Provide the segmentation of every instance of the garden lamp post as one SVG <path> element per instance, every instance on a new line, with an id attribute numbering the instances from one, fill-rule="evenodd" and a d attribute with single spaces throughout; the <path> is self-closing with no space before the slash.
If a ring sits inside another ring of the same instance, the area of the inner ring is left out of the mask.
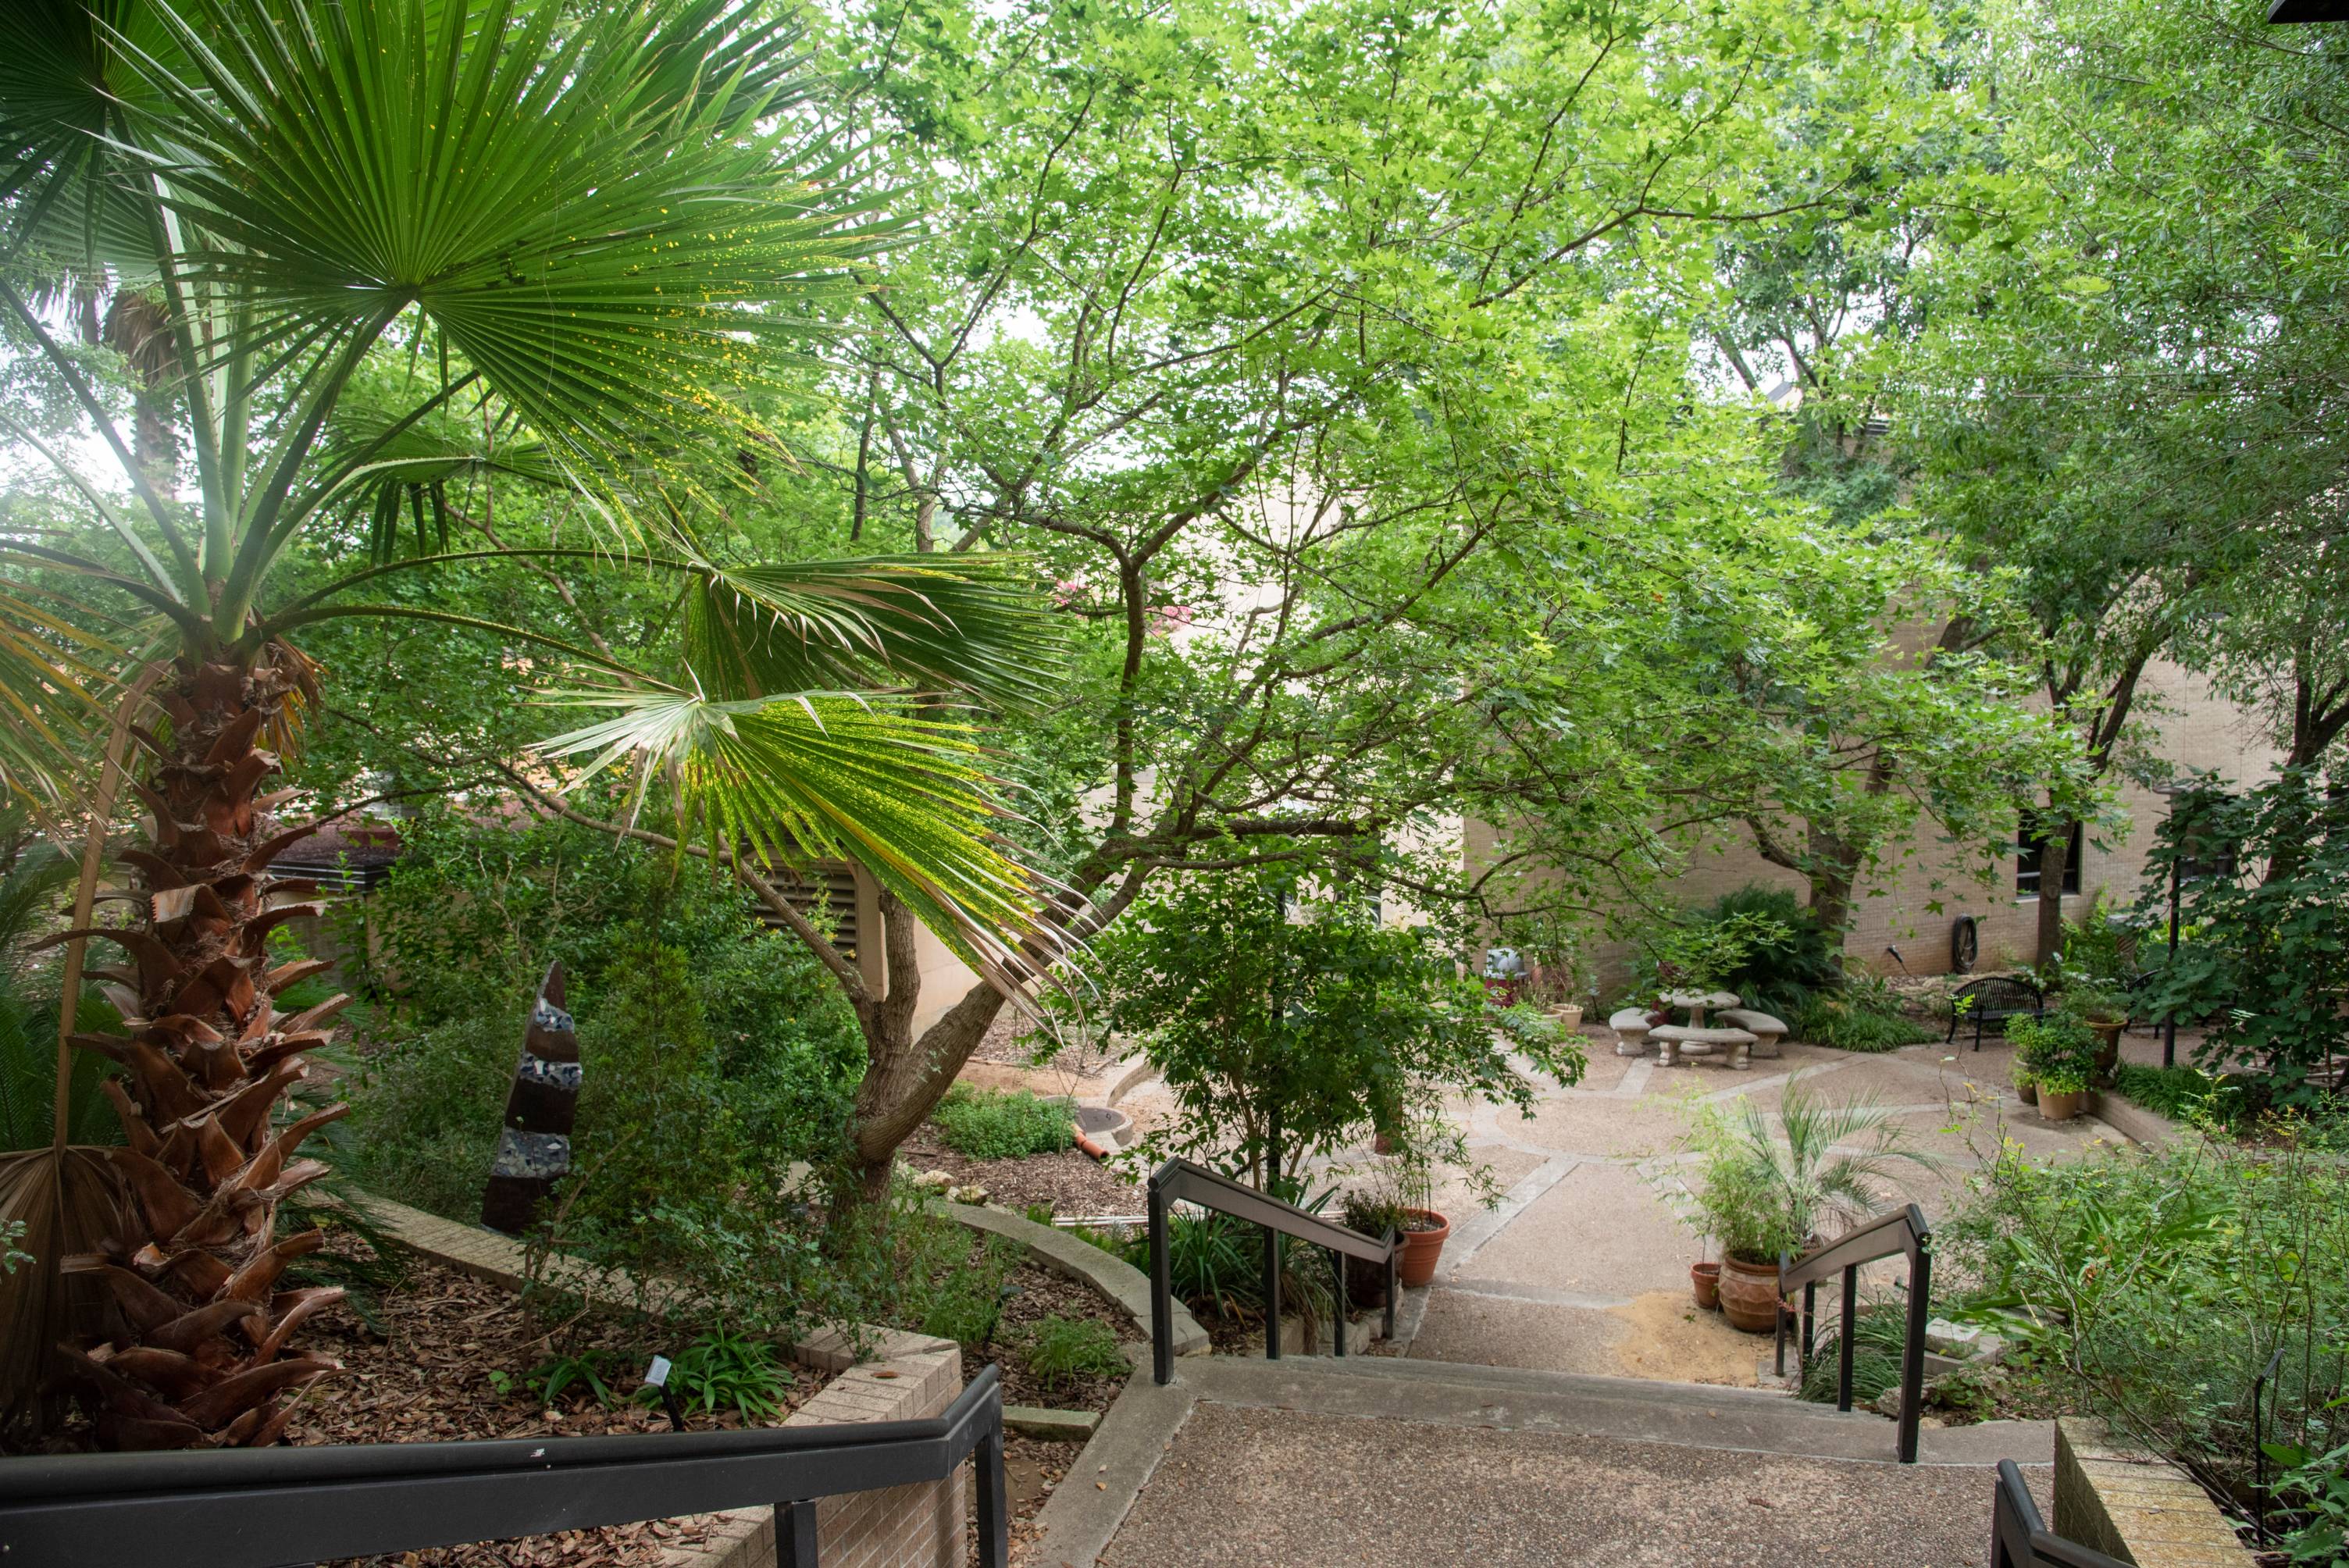
<path id="1" fill-rule="evenodd" d="M 2179 936 L 2181 869 L 2183 846 L 2178 836 L 2178 816 L 2180 801 L 2193 793 L 2190 786 L 2171 783 L 2154 787 L 2169 803 L 2168 820 L 2171 830 L 2171 852 L 2168 871 L 2167 951 L 2169 962 L 2174 965 Z M 2166 1008 L 2163 1027 L 2163 1065 L 2165 1068 L 2175 1067 L 2176 1043 L 2176 1014 L 2174 1006 Z M 2279 0 L 2279 9 L 2285 1 Z"/>

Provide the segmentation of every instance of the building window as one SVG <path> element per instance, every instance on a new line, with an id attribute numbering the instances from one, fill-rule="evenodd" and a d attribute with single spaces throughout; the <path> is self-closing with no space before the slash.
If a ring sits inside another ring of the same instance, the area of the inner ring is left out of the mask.
<path id="1" fill-rule="evenodd" d="M 2045 844 L 2044 837 L 2037 829 L 2034 820 L 2026 815 L 2018 834 L 2015 889 L 2018 898 L 2034 898 L 2040 895 Z M 2061 894 L 2075 895 L 2081 892 L 2081 872 L 2085 844 L 2084 824 L 2075 820 L 2070 827 L 2069 848 L 2063 874 Z"/>

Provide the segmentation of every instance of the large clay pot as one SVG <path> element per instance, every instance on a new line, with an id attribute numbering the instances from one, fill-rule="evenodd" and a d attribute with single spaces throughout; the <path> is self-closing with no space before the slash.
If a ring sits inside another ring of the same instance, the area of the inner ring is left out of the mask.
<path id="1" fill-rule="evenodd" d="M 2121 1034 L 2125 1027 L 2125 1021 L 2108 1021 L 2090 1020 L 2089 1026 L 2098 1040 L 2095 1060 L 2096 1082 L 2109 1082 L 2118 1064 Z"/>
<path id="2" fill-rule="evenodd" d="M 2042 1085 L 2037 1098 L 2039 1113 L 2045 1120 L 2059 1122 L 2068 1120 L 2079 1115 L 2085 1108 L 2086 1091 L 2061 1094 Z"/>
<path id="3" fill-rule="evenodd" d="M 2027 1105 L 2035 1103 L 2038 1097 L 2038 1088 L 2035 1079 L 2025 1079 L 2014 1085 L 2018 1096 L 2022 1102 Z"/>
<path id="4" fill-rule="evenodd" d="M 1559 1004 L 1550 1009 L 1551 1015 L 1568 1032 L 1578 1031 L 1584 1016 L 1584 1010 L 1579 1004 Z"/>
<path id="5" fill-rule="evenodd" d="M 1404 1288 L 1421 1288 L 1431 1283 L 1444 1245 L 1451 1231 L 1447 1218 L 1436 1212 L 1421 1209 L 1406 1209 L 1404 1212 L 1429 1228 L 1406 1230 L 1400 1235 L 1404 1248 L 1398 1261 L 1398 1284 Z"/>
<path id="6" fill-rule="evenodd" d="M 1770 1332 L 1775 1327 L 1777 1305 L 1777 1265 L 1749 1264 L 1734 1257 L 1724 1257 L 1720 1276 L 1719 1295 L 1721 1307 L 1731 1325 L 1746 1332 Z"/>
<path id="7" fill-rule="evenodd" d="M 1697 1263 L 1691 1265 L 1692 1285 L 1696 1305 L 1702 1309 L 1713 1310 L 1718 1308 L 1721 1266 L 1718 1263 Z"/>

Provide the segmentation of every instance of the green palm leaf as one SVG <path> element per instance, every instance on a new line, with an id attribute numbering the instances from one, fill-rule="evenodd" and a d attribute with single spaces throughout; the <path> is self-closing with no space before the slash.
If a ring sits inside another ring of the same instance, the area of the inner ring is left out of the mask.
<path id="1" fill-rule="evenodd" d="M 883 685 L 909 680 L 926 690 L 963 692 L 999 704 L 1032 701 L 1046 694 L 1063 656 L 1063 638 L 1030 588 L 1033 567 L 1020 557 L 921 555 L 750 566 L 701 566 L 687 606 L 684 656 L 696 676 L 721 698 L 760 697 L 814 689 Z"/>
<path id="2" fill-rule="evenodd" d="M 131 151 L 183 225 L 171 263 L 194 286 L 236 299 L 244 314 L 217 350 L 373 337 L 412 306 L 534 428 L 600 473 L 624 469 L 642 449 L 704 445 L 730 453 L 749 423 L 723 387 L 749 391 L 792 366 L 781 345 L 807 335 L 810 318 L 758 308 L 782 300 L 802 307 L 856 287 L 845 268 L 887 229 L 850 174 L 851 152 L 781 109 L 793 89 L 748 57 L 773 37 L 751 5 L 522 8 L 509 0 L 380 0 L 355 6 L 317 0 L 187 0 L 164 16 L 191 64 L 182 73 L 142 55 L 142 71 L 167 110 L 145 117 Z M 733 64 L 732 78 L 682 74 L 705 57 Z"/>
<path id="3" fill-rule="evenodd" d="M 802 864 L 812 859 L 853 858 L 982 973 L 1002 977 L 1018 944 L 1042 931 L 1047 892 L 1040 876 L 1014 859 L 991 830 L 999 810 L 988 802 L 979 753 L 967 730 L 834 692 L 726 702 L 686 692 L 573 694 L 567 704 L 612 709 L 614 716 L 543 742 L 539 749 L 554 757 L 594 753 L 571 787 L 625 759 L 640 765 L 643 777 L 674 779 L 680 838 L 704 837 L 715 851 L 740 847 L 768 863 Z"/>
<path id="4" fill-rule="evenodd" d="M 109 717 L 100 695 L 112 682 L 106 666 L 119 663 L 119 649 L 83 627 L 91 615 L 69 600 L 30 584 L 0 581 L 0 799 L 14 797 L 46 806 L 76 799 L 88 781 Z"/>

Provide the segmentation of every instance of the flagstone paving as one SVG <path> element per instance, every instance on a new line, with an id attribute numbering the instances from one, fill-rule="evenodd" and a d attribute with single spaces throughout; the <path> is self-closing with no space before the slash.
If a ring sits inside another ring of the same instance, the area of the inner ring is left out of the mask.
<path id="1" fill-rule="evenodd" d="M 1936 1162 L 1895 1175 L 1897 1196 L 1942 1214 L 1972 1172 L 2007 1141 L 2041 1159 L 2065 1158 L 2121 1136 L 2093 1118 L 2053 1125 L 2021 1102 L 2008 1085 L 2009 1047 L 1931 1044 L 1867 1057 L 1795 1043 L 1737 1073 L 1713 1058 L 1674 1068 L 1614 1055 L 1611 1030 L 1586 1030 L 1591 1070 L 1571 1088 L 1545 1083 L 1532 1108 L 1467 1106 L 1455 1110 L 1472 1151 L 1492 1165 L 1505 1196 L 1486 1211 L 1455 1181 L 1438 1195 L 1454 1227 L 1407 1356 L 1417 1358 L 1689 1381 L 1753 1383 L 1769 1340 L 1732 1330 L 1718 1315 L 1694 1309 L 1687 1267 L 1701 1255 L 1697 1240 L 1676 1222 L 1667 1193 L 1686 1156 L 1681 1143 L 1692 1116 L 1707 1107 L 1733 1111 L 1745 1102 L 1775 1119 L 1788 1086 L 1798 1083 L 1828 1100 L 1868 1099 L 1887 1109 L 1909 1145 Z M 2137 1060 L 2158 1057 L 2158 1042 L 2132 1037 L 2127 1053 Z"/>

